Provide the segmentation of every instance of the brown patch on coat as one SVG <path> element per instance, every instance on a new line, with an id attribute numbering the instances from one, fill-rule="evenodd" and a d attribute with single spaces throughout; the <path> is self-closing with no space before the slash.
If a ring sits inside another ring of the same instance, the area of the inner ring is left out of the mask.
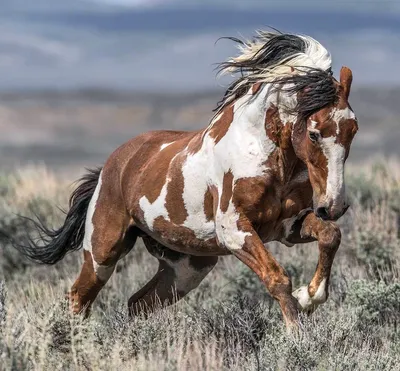
<path id="1" fill-rule="evenodd" d="M 341 68 L 340 75 L 340 84 L 343 89 L 345 99 L 346 99 L 347 102 L 349 96 L 352 82 L 353 79 L 352 72 L 349 68 L 344 66 L 344 67 Z"/>
<path id="2" fill-rule="evenodd" d="M 149 184 L 151 181 L 151 186 L 147 187 L 143 187 L 145 191 L 143 195 L 147 197 L 147 198 L 150 203 L 154 203 L 159 196 L 163 187 L 166 182 L 170 164 L 175 155 L 181 150 L 183 149 L 183 144 L 180 140 L 171 144 L 167 147 L 162 150 L 162 156 L 158 156 L 157 161 L 151 161 L 152 171 L 153 175 L 150 180 L 148 177 Z"/>
<path id="3" fill-rule="evenodd" d="M 216 122 L 214 122 L 211 128 L 208 133 L 210 137 L 214 139 L 215 144 L 217 144 L 225 135 L 229 129 L 230 126 L 233 120 L 234 114 L 234 109 L 232 104 L 223 109 L 221 116 Z"/>
<path id="4" fill-rule="evenodd" d="M 277 145 L 279 145 L 281 131 L 284 125 L 283 124 L 280 118 L 278 107 L 273 104 L 271 104 L 269 108 L 267 110 L 265 118 L 265 128 L 267 136 Z"/>
<path id="5" fill-rule="evenodd" d="M 229 250 L 218 246 L 215 237 L 205 240 L 201 240 L 196 237 L 194 231 L 184 226 L 177 226 L 168 221 L 164 217 L 160 216 L 154 220 L 153 229 L 157 232 L 158 240 L 162 240 L 165 245 L 176 251 L 197 256 L 210 256 L 227 255 L 231 254 Z M 154 233 L 148 233 L 151 235 L 155 238 L 157 237 Z"/>
<path id="6" fill-rule="evenodd" d="M 262 87 L 263 83 L 259 82 L 254 84 L 253 83 L 252 90 L 252 94 L 255 95 L 259 92 L 261 87 Z"/>
<path id="7" fill-rule="evenodd" d="M 229 203 L 232 197 L 233 184 L 233 180 L 234 178 L 233 174 L 230 169 L 228 172 L 224 174 L 223 181 L 222 191 L 221 195 L 220 208 L 221 212 L 226 212 L 229 206 Z"/>
<path id="8" fill-rule="evenodd" d="M 277 220 L 280 214 L 280 206 L 279 197 L 277 197 L 276 189 L 272 186 L 273 182 L 273 179 L 269 177 L 263 177 L 246 178 L 238 179 L 235 183 L 234 193 L 232 199 L 235 209 L 240 211 L 252 224 L 261 239 L 265 240 L 272 235 L 275 227 L 275 220 Z M 243 225 L 238 224 L 238 228 L 242 231 Z"/>
<path id="9" fill-rule="evenodd" d="M 172 171 L 167 175 L 170 179 L 167 186 L 167 192 L 165 202 L 165 206 L 168 213 L 170 219 L 172 223 L 179 225 L 183 224 L 188 216 L 183 197 L 184 189 L 184 179 L 182 171 L 182 166 L 184 161 L 180 158 L 173 161 L 172 166 Z"/>
<path id="10" fill-rule="evenodd" d="M 358 130 L 358 125 L 356 120 L 352 119 L 348 119 L 341 122 L 340 127 L 339 136 L 338 134 L 337 142 L 341 144 L 346 150 L 346 158 L 347 158 L 350 148 L 353 139 Z"/>
<path id="11" fill-rule="evenodd" d="M 314 150 L 313 157 L 313 167 L 309 168 L 309 176 L 312 186 L 315 195 L 322 195 L 326 194 L 327 183 L 328 171 L 328 166 L 327 159 L 322 151 L 315 152 Z"/>
<path id="12" fill-rule="evenodd" d="M 196 153 L 201 149 L 203 142 L 202 140 L 203 136 L 204 135 L 202 135 L 204 131 L 202 131 L 198 133 L 189 141 L 187 148 L 187 153 L 190 155 L 192 155 Z"/>
<path id="13" fill-rule="evenodd" d="M 124 249 L 123 242 L 131 220 L 130 216 L 126 210 L 124 200 L 119 190 L 115 185 L 115 181 L 120 178 L 119 169 L 108 164 L 103 168 L 102 175 L 102 182 L 98 197 L 92 217 L 91 221 L 93 225 L 93 230 L 91 238 L 92 254 L 94 260 L 98 265 L 110 266 L 116 263 L 119 257 Z"/>
<path id="14" fill-rule="evenodd" d="M 214 216 L 214 199 L 215 195 L 217 198 L 218 193 L 217 188 L 214 186 L 209 186 L 204 196 L 204 211 L 206 218 L 207 222 L 213 220 Z"/>
<path id="15" fill-rule="evenodd" d="M 280 141 L 279 146 L 281 150 L 286 151 L 286 150 L 290 152 L 289 154 L 293 162 L 296 162 L 296 158 L 293 147 L 291 138 L 292 134 L 292 129 L 293 125 L 291 122 L 287 122 L 281 129 L 280 136 Z"/>
<path id="16" fill-rule="evenodd" d="M 89 251 L 84 250 L 84 262 L 79 276 L 73 285 L 68 295 L 70 301 L 71 311 L 75 314 L 84 313 L 85 316 L 88 316 L 90 310 L 90 306 L 97 296 L 104 284 L 97 276 L 94 270 L 92 256 Z"/>
<path id="17" fill-rule="evenodd" d="M 311 120 L 317 122 L 316 129 L 318 129 L 320 133 L 322 138 L 326 138 L 336 136 L 337 126 L 336 122 L 331 118 L 332 112 L 337 108 L 332 105 L 322 108 L 322 109 L 310 116 L 310 118 L 307 123 L 309 127 L 311 124 Z"/>

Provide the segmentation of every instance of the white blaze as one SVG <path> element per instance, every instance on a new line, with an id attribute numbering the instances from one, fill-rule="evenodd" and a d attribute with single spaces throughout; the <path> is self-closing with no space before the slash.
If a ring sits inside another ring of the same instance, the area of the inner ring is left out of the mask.
<path id="1" fill-rule="evenodd" d="M 345 193 L 344 184 L 344 171 L 345 149 L 342 145 L 336 142 L 336 137 L 332 136 L 333 137 L 323 138 L 321 142 L 321 147 L 324 154 L 327 160 L 327 172 L 328 170 L 326 193 L 326 202 L 330 203 L 334 203 L 336 205 L 341 202 L 344 202 Z"/>
<path id="2" fill-rule="evenodd" d="M 339 143 L 337 143 L 337 136 L 327 137 L 322 139 L 321 146 L 323 152 L 327 160 L 327 171 L 328 169 L 326 196 L 325 201 L 334 205 L 341 206 L 344 202 L 345 195 L 344 176 L 345 148 Z M 343 120 L 356 119 L 354 112 L 349 108 L 347 107 L 343 109 L 333 109 L 331 117 L 336 124 L 336 135 L 340 135 L 340 122 Z"/>

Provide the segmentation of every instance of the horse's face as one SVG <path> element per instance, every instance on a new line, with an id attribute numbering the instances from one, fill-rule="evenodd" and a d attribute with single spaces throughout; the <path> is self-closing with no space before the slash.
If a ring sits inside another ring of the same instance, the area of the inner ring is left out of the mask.
<path id="1" fill-rule="evenodd" d="M 313 191 L 313 202 L 316 215 L 325 220 L 335 220 L 342 216 L 348 207 L 345 194 L 344 173 L 344 165 L 349 153 L 352 140 L 358 129 L 356 117 L 348 102 L 352 78 L 352 73 L 350 69 L 343 67 L 340 74 L 340 83 L 337 83 L 338 99 L 336 104 L 324 108 L 309 117 L 307 121 L 307 129 L 301 151 L 301 157 L 308 167 L 309 176 Z"/>

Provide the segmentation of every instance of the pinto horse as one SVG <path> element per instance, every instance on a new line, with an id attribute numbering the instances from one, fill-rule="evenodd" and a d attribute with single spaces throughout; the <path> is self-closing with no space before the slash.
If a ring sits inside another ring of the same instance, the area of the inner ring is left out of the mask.
<path id="1" fill-rule="evenodd" d="M 348 102 L 352 78 L 351 69 L 342 67 L 339 82 L 332 75 L 330 53 L 312 37 L 259 31 L 252 41 L 233 40 L 239 44 L 240 55 L 219 65 L 222 72 L 240 73 L 218 105 L 214 116 L 207 128 L 197 131 L 152 131 L 137 136 L 115 150 L 102 168 L 89 172 L 71 196 L 69 210 L 62 228 L 55 230 L 36 224 L 47 236 L 39 246 L 30 239 L 16 247 L 30 258 L 43 263 L 53 264 L 62 259 L 67 252 L 84 247 L 84 261 L 81 272 L 68 294 L 73 312 L 87 314 L 90 306 L 115 269 L 116 263 L 132 249 L 138 237 L 142 238 L 148 251 L 159 260 L 158 272 L 146 285 L 129 299 L 129 314 L 150 313 L 157 301 L 167 305 L 175 302 L 197 287 L 217 263 L 219 256 L 232 254 L 254 271 L 280 305 L 286 325 L 297 325 L 300 310 L 310 312 L 327 300 L 331 267 L 341 239 L 340 229 L 335 222 L 347 209 L 344 179 L 344 167 L 353 138 L 358 129 L 356 117 Z M 286 245 L 318 241 L 319 261 L 310 284 L 293 291 L 290 278 L 265 245 L 268 241 L 278 241 Z"/>

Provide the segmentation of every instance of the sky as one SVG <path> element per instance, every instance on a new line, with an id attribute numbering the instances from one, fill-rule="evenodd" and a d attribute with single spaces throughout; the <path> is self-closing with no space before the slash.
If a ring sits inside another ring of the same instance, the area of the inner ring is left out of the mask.
<path id="1" fill-rule="evenodd" d="M 236 53 L 233 43 L 223 40 L 216 42 L 220 36 L 250 37 L 255 30 L 272 26 L 284 32 L 308 34 L 320 41 L 332 54 L 336 75 L 342 65 L 347 65 L 353 70 L 355 82 L 361 85 L 400 85 L 400 74 L 397 69 L 400 58 L 400 1 L 394 0 L 302 0 L 240 0 L 34 0 L 0 0 L 0 90 L 71 89 L 91 88 L 122 89 L 137 91 L 195 91 L 213 89 L 219 86 L 226 86 L 228 79 L 217 80 L 215 76 L 215 63 L 223 61 Z"/>

